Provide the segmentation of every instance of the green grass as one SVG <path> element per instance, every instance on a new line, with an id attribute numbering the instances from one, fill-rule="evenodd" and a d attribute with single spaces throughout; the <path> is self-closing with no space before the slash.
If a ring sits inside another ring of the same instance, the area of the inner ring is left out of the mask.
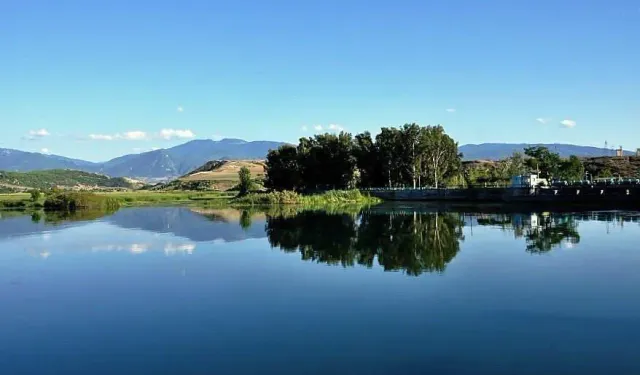
<path id="1" fill-rule="evenodd" d="M 31 201 L 30 194 L 26 193 L 12 193 L 8 194 L 0 194 L 0 209 L 26 210 L 27 209 L 38 209 L 42 208 L 44 201 L 44 196 L 42 197 L 36 202 Z"/>
<path id="2" fill-rule="evenodd" d="M 29 200 L 30 198 L 30 194 L 28 193 L 9 193 L 7 194 L 0 194 L 0 202 L 7 202 L 18 201 Z"/>
<path id="3" fill-rule="evenodd" d="M 291 205 L 299 205 L 307 207 L 319 207 L 337 205 L 370 205 L 380 203 L 379 199 L 363 194 L 356 190 L 348 191 L 330 191 L 325 193 L 313 195 L 301 195 L 292 191 L 261 193 L 252 193 L 243 197 L 236 197 L 234 192 L 171 191 L 128 191 L 91 193 L 69 192 L 62 192 L 56 193 L 70 195 L 75 199 L 84 193 L 90 196 L 104 197 L 117 202 L 119 206 L 173 205 L 195 205 L 213 207 L 233 207 Z M 0 208 L 13 209 L 19 209 L 40 208 L 44 202 L 44 198 L 35 204 L 31 202 L 29 194 L 23 193 L 0 194 Z M 61 198 L 59 205 L 74 204 Z M 51 208 L 56 205 L 50 203 Z"/>
<path id="4" fill-rule="evenodd" d="M 218 192 L 181 191 L 128 191 L 126 192 L 120 192 L 98 193 L 118 200 L 124 206 L 150 205 L 165 204 L 187 204 L 201 202 L 220 201 L 228 200 L 234 196 L 228 193 Z"/>
<path id="5" fill-rule="evenodd" d="M 301 195 L 295 192 L 289 191 L 262 193 L 252 193 L 242 197 L 235 198 L 231 201 L 232 205 L 245 205 L 249 206 L 258 205 L 300 205 L 312 207 L 315 206 L 338 205 L 359 204 L 376 204 L 381 202 L 380 199 L 364 194 L 357 190 L 351 190 L 343 191 L 335 190 L 319 194 L 309 195 Z"/>

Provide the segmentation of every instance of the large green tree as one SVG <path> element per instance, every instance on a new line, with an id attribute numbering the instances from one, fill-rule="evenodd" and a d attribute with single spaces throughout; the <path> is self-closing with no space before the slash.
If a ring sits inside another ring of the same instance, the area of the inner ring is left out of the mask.
<path id="1" fill-rule="evenodd" d="M 557 176 L 560 168 L 561 160 L 559 154 L 550 151 L 547 147 L 539 146 L 534 146 L 532 147 L 525 148 L 525 154 L 528 158 L 525 163 L 531 170 L 535 170 L 539 172 L 541 177 L 550 179 Z"/>
<path id="2" fill-rule="evenodd" d="M 458 144 L 444 132 L 443 126 L 429 126 L 422 129 L 420 142 L 423 148 L 421 156 L 424 175 L 429 184 L 437 188 L 447 178 L 455 174 L 459 171 L 461 164 L 461 156 L 458 151 Z"/>
<path id="3" fill-rule="evenodd" d="M 247 194 L 251 188 L 252 181 L 251 180 L 251 175 L 250 170 L 246 167 L 243 166 L 239 171 L 238 173 L 239 179 L 239 196 L 243 196 Z"/>
<path id="4" fill-rule="evenodd" d="M 558 177 L 568 180 L 579 180 L 583 178 L 585 171 L 584 166 L 580 158 L 572 154 L 569 158 L 561 161 L 558 174 Z"/>
<path id="5" fill-rule="evenodd" d="M 266 159 L 266 170 L 265 187 L 277 190 L 299 190 L 302 184 L 299 164 L 298 149 L 290 145 L 284 145 L 276 150 L 270 150 Z"/>

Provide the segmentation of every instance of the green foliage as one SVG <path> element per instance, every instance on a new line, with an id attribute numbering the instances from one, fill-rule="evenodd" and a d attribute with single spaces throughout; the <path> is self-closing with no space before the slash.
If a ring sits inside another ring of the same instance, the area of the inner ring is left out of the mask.
<path id="1" fill-rule="evenodd" d="M 544 178 L 550 179 L 557 176 L 561 166 L 561 159 L 558 153 L 550 152 L 548 148 L 540 146 L 535 146 L 526 148 L 525 149 L 525 155 L 529 157 L 526 161 L 526 165 L 532 170 L 536 170 L 540 172 L 540 176 Z"/>
<path id="2" fill-rule="evenodd" d="M 10 200 L 8 201 L 0 201 L 0 208 L 7 209 L 23 209 L 27 207 L 27 203 L 24 201 L 14 201 Z"/>
<path id="3" fill-rule="evenodd" d="M 72 212 L 78 210 L 94 210 L 113 211 L 118 209 L 120 205 L 117 199 L 103 195 L 85 192 L 56 192 L 47 196 L 44 203 L 45 210 L 55 210 Z"/>
<path id="4" fill-rule="evenodd" d="M 406 124 L 400 128 L 383 128 L 373 141 L 370 132 L 359 134 L 352 138 L 350 134 L 342 132 L 338 135 L 328 134 L 317 135 L 312 138 L 301 138 L 297 147 L 287 145 L 269 153 L 266 160 L 267 170 L 266 187 L 277 190 L 311 191 L 333 189 L 350 189 L 358 186 L 362 187 L 439 185 L 459 174 L 461 157 L 458 153 L 457 143 L 446 134 L 441 126 L 432 126 L 422 127 L 416 124 Z"/>
<path id="5" fill-rule="evenodd" d="M 357 190 L 340 191 L 332 190 L 320 194 L 308 195 L 302 195 L 292 191 L 274 191 L 266 193 L 259 193 L 249 194 L 232 200 L 231 204 L 240 205 L 295 205 L 316 206 L 336 204 L 369 204 L 380 203 L 379 199 L 363 194 Z"/>
<path id="6" fill-rule="evenodd" d="M 37 202 L 40 198 L 41 194 L 40 190 L 35 189 L 30 191 L 30 198 L 32 202 Z"/>
<path id="7" fill-rule="evenodd" d="M 296 147 L 289 145 L 284 145 L 276 150 L 270 150 L 267 156 L 266 163 L 266 172 L 265 187 L 277 190 L 295 190 L 301 187 L 302 183 L 300 173 L 300 167 L 298 163 L 298 151 Z"/>
<path id="8" fill-rule="evenodd" d="M 584 176 L 585 172 L 585 168 L 582 161 L 576 156 L 572 155 L 567 159 L 561 161 L 559 170 L 558 177 L 567 180 L 581 180 Z"/>
<path id="9" fill-rule="evenodd" d="M 40 211 L 36 211 L 32 213 L 31 217 L 31 221 L 34 223 L 38 223 L 41 221 L 42 217 L 42 215 Z"/>
<path id="10" fill-rule="evenodd" d="M 251 215 L 249 211 L 245 210 L 244 209 L 241 213 L 240 220 L 239 218 L 239 223 L 242 229 L 246 231 L 247 230 L 251 227 L 252 221 Z"/>
<path id="11" fill-rule="evenodd" d="M 601 169 L 596 173 L 596 177 L 601 178 L 612 177 L 613 175 L 612 170 L 607 167 L 605 167 Z"/>
<path id="12" fill-rule="evenodd" d="M 101 194 L 119 201 L 121 205 L 131 206 L 136 205 L 173 204 L 185 204 L 197 202 L 200 203 L 206 203 L 214 201 L 224 201 L 233 197 L 233 195 L 225 192 L 212 192 L 174 191 L 131 191 L 127 192 L 117 192 L 101 193 Z"/>
<path id="13" fill-rule="evenodd" d="M 111 178 L 104 175 L 73 170 L 41 170 L 43 171 L 19 172 L 0 172 L 0 183 L 4 183 L 9 185 L 26 187 L 41 190 L 47 190 L 59 186 L 73 187 L 80 186 L 91 188 L 95 187 L 104 188 L 131 188 L 132 184 L 126 178 Z"/>
<path id="14" fill-rule="evenodd" d="M 252 185 L 251 175 L 250 171 L 247 167 L 243 167 L 239 170 L 238 174 L 239 178 L 239 196 L 243 196 L 247 194 L 250 190 Z"/>

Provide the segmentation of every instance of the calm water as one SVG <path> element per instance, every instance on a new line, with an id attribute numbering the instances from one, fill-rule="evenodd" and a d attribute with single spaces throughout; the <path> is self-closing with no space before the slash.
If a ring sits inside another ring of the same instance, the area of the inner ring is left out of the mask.
<path id="1" fill-rule="evenodd" d="M 0 373 L 9 375 L 28 374 L 329 374 L 640 374 L 640 319 L 640 217 L 635 213 L 490 213 L 434 212 L 422 207 L 397 207 L 363 212 L 248 213 L 229 210 L 194 210 L 187 208 L 154 208 L 124 209 L 110 216 L 89 215 L 71 218 L 10 215 L 3 212 L 0 221 Z"/>

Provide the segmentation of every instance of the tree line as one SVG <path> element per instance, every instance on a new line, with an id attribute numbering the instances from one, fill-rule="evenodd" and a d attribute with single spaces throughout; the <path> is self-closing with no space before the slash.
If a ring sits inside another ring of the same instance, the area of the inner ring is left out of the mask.
<path id="1" fill-rule="evenodd" d="M 459 173 L 462 155 L 458 151 L 458 144 L 446 134 L 442 126 L 422 126 L 412 123 L 398 128 L 385 126 L 375 138 L 368 132 L 357 134 L 354 138 L 350 133 L 343 132 L 336 134 L 320 134 L 313 137 L 301 138 L 298 145 L 285 145 L 268 153 L 266 161 L 267 172 L 265 186 L 277 190 L 345 189 L 359 187 L 401 187 L 439 186 L 453 176 Z"/>
<path id="2" fill-rule="evenodd" d="M 557 153 L 550 151 L 547 147 L 539 146 L 533 146 L 524 149 L 524 153 L 515 152 L 512 156 L 497 161 L 485 162 L 464 162 L 462 168 L 462 173 L 464 180 L 464 185 L 477 185 L 485 183 L 503 184 L 508 184 L 513 176 L 529 173 L 538 173 L 540 177 L 550 180 L 554 179 L 569 180 L 582 180 L 585 175 L 585 167 L 583 162 L 579 157 L 572 155 L 567 158 L 563 158 Z"/>
<path id="3" fill-rule="evenodd" d="M 267 156 L 265 186 L 270 189 L 304 191 L 380 187 L 440 187 L 444 185 L 471 186 L 489 182 L 504 185 L 508 184 L 512 176 L 536 171 L 545 179 L 559 178 L 569 180 L 582 179 L 585 171 L 583 163 L 576 155 L 565 159 L 545 147 L 531 147 L 502 160 L 483 163 L 462 163 L 462 155 L 458 150 L 458 143 L 447 134 L 442 126 L 423 126 L 413 123 L 398 127 L 384 127 L 374 138 L 368 131 L 354 136 L 343 131 L 338 134 L 322 134 L 300 139 L 298 145 L 283 145 L 279 149 L 270 151 Z"/>

